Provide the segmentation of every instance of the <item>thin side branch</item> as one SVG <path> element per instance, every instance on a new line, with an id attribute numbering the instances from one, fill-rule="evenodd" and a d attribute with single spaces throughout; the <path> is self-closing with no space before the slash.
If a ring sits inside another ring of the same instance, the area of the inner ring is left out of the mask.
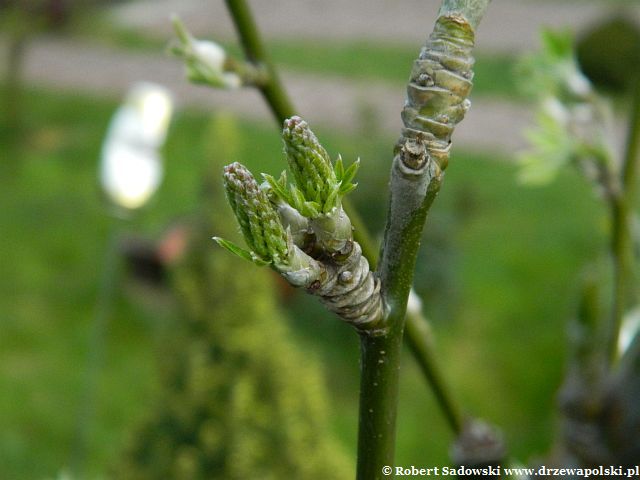
<path id="1" fill-rule="evenodd" d="M 464 421 L 462 412 L 452 395 L 442 373 L 439 368 L 434 368 L 437 364 L 437 360 L 434 355 L 429 324 L 419 311 L 412 311 L 410 308 L 407 312 L 407 320 L 405 329 L 406 341 L 424 375 L 427 378 L 437 402 L 445 417 L 452 431 L 458 436 L 462 432 Z"/>
<path id="2" fill-rule="evenodd" d="M 633 243 L 631 233 L 631 213 L 625 195 L 620 195 L 611 199 L 610 207 L 612 227 L 611 242 L 611 250 L 613 261 L 613 294 L 611 319 L 609 324 L 608 341 L 608 356 L 611 364 L 616 364 L 618 356 L 618 341 L 620 330 L 625 312 L 629 306 L 630 290 L 630 283 L 633 277 Z"/>
<path id="3" fill-rule="evenodd" d="M 233 20 L 246 56 L 248 60 L 264 68 L 267 73 L 266 81 L 258 87 L 265 100 L 278 122 L 279 128 L 284 121 L 297 113 L 284 88 L 278 74 L 269 57 L 250 9 L 245 0 L 225 0 L 228 9 L 231 14 Z"/>
<path id="4" fill-rule="evenodd" d="M 635 195 L 637 188 L 638 163 L 640 160 L 640 77 L 634 83 L 635 88 L 632 93 L 633 101 L 631 108 L 629 128 L 627 136 L 623 170 L 623 182 L 627 196 L 632 204 L 635 200 Z"/>
<path id="5" fill-rule="evenodd" d="M 616 196 L 611 199 L 612 233 L 611 248 L 614 265 L 614 288 L 613 309 L 610 322 L 608 352 L 611 363 L 616 363 L 618 356 L 618 342 L 620 330 L 625 312 L 637 298 L 635 291 L 636 280 L 634 273 L 635 258 L 632 228 L 632 214 L 636 199 L 638 177 L 638 161 L 640 161 L 640 80 L 636 80 L 631 108 L 629 125 L 624 160 L 622 168 L 622 191 Z"/>

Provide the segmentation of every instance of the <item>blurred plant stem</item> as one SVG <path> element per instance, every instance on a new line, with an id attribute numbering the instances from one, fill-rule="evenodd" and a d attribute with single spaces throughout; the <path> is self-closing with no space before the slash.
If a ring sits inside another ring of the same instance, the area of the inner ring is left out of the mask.
<path id="1" fill-rule="evenodd" d="M 418 364 L 429 384 L 440 408 L 453 432 L 457 435 L 461 433 L 464 420 L 460 409 L 450 391 L 441 371 L 437 366 L 429 322 L 420 311 L 409 311 L 407 313 L 407 320 L 405 328 L 406 341 Z"/>
<path id="2" fill-rule="evenodd" d="M 636 75 L 631 93 L 633 100 L 631 107 L 629 127 L 627 138 L 625 153 L 623 175 L 623 179 L 627 196 L 633 204 L 636 199 L 638 161 L 640 150 L 640 75 Z"/>
<path id="3" fill-rule="evenodd" d="M 111 223 L 98 291 L 98 295 L 88 338 L 86 363 L 80 388 L 79 403 L 76 421 L 75 435 L 72 446 L 70 465 L 74 478 L 84 478 L 86 471 L 87 457 L 95 418 L 97 394 L 100 384 L 99 380 L 105 357 L 105 347 L 109 318 L 112 312 L 113 300 L 118 278 L 119 262 L 118 248 L 121 231 L 121 220 L 113 218 L 109 218 Z"/>
<path id="4" fill-rule="evenodd" d="M 626 312 L 637 301 L 635 264 L 636 256 L 634 252 L 633 229 L 633 210 L 637 200 L 638 166 L 640 147 L 640 79 L 636 78 L 632 95 L 629 124 L 621 175 L 621 188 L 617 195 L 611 196 L 610 205 L 612 220 L 612 230 L 611 247 L 614 265 L 614 289 L 613 306 L 608 337 L 608 349 L 609 359 L 612 364 L 616 363 L 618 358 L 618 341 L 623 318 Z"/>
<path id="5" fill-rule="evenodd" d="M 390 229 L 392 241 L 386 244 L 387 251 L 397 248 L 403 253 L 385 262 L 382 277 L 386 279 L 392 311 L 388 319 L 389 329 L 381 336 L 361 335 L 361 366 L 360 425 L 358 455 L 358 479 L 380 478 L 382 465 L 393 465 L 395 441 L 395 424 L 400 355 L 403 334 L 407 300 L 412 282 L 415 263 L 423 226 L 428 209 L 438 190 L 439 181 L 435 188 L 431 188 L 424 199 L 416 198 L 415 211 L 405 213 L 412 217 L 408 224 L 394 231 L 393 218 Z M 271 109 L 279 125 L 287 118 L 296 113 L 269 58 L 247 3 L 243 0 L 225 0 L 232 17 L 248 60 L 263 65 L 271 75 L 264 85 L 258 87 Z M 459 434 L 462 424 L 461 415 L 445 387 L 429 341 L 420 325 L 425 320 L 416 315 L 411 315 L 406 319 L 412 325 L 406 330 L 412 350 L 423 370 L 453 431 Z M 467 15 L 471 24 L 475 27 L 488 5 L 488 1 L 444 1 L 439 15 Z M 355 238 L 362 246 L 374 269 L 375 264 L 371 238 L 358 217 L 354 215 Z M 347 206 L 350 216 L 354 213 L 354 208 Z"/>
<path id="6" fill-rule="evenodd" d="M 243 49 L 248 61 L 263 67 L 267 72 L 268 80 L 258 87 L 265 100 L 277 121 L 279 127 L 283 124 L 284 120 L 296 114 L 296 112 L 268 55 L 250 8 L 245 0 L 225 0 L 227 6 L 239 35 Z"/>

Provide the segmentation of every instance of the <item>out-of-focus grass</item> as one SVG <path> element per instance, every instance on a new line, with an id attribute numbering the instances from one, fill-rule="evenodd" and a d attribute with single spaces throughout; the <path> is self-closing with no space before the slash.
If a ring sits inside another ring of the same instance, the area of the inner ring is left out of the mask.
<path id="1" fill-rule="evenodd" d="M 112 222 L 102 200 L 97 176 L 101 142 L 116 104 L 72 94 L 53 94 L 29 90 L 24 96 L 24 145 L 11 148 L 5 123 L 0 126 L 2 159 L 0 166 L 0 261 L 3 273 L 0 277 L 0 466 L 0 478 L 41 479 L 54 474 L 72 461 L 77 418 L 81 402 L 95 306 Z M 133 299 L 131 282 L 125 281 L 117 289 L 106 335 L 104 368 L 99 372 L 93 429 L 89 444 L 90 473 L 102 472 L 123 447 L 127 429 L 151 405 L 156 391 L 154 356 L 155 336 L 176 314 L 162 311 L 166 302 L 156 302 L 159 306 L 149 310 L 149 303 Z M 156 237 L 173 221 L 190 214 L 196 206 L 208 157 L 208 119 L 203 115 L 178 114 L 165 150 L 167 180 L 150 205 L 132 222 L 121 227 L 126 232 Z M 280 157 L 281 148 L 274 128 L 270 125 L 245 125 L 244 133 L 251 131 L 252 142 L 244 142 L 238 153 L 244 158 L 259 158 L 272 171 Z"/>
<path id="2" fill-rule="evenodd" d="M 579 271 L 604 245 L 602 214 L 579 176 L 568 173 L 544 189 L 524 189 L 514 183 L 514 168 L 507 159 L 495 160 L 454 150 L 444 187 L 428 219 L 424 252 L 419 259 L 417 287 L 425 297 L 427 310 L 432 318 L 442 365 L 467 410 L 504 426 L 512 451 L 521 458 L 547 449 L 553 429 L 554 394 L 563 368 L 565 321 L 571 316 Z M 101 139 L 115 106 L 112 102 L 32 90 L 26 97 L 27 143 L 21 159 L 9 154 L 3 157 L 0 194 L 0 265 L 4 265 L 0 283 L 0 464 L 5 478 L 40 479 L 66 466 L 70 457 L 92 318 L 110 221 L 101 202 L 96 175 Z M 90 445 L 91 472 L 100 472 L 119 453 L 128 428 L 142 415 L 157 391 L 154 361 L 155 335 L 175 315 L 138 301 L 125 282 L 118 290 L 107 333 L 106 360 L 101 374 L 95 424 Z M 301 343 L 325 361 L 336 430 L 348 452 L 355 452 L 358 377 L 357 338 L 348 328 L 324 313 L 314 300 L 298 295 L 290 302 L 293 326 Z M 129 228 L 156 237 L 165 226 L 194 209 L 210 151 L 207 116 L 185 113 L 175 120 L 166 149 L 166 180 L 150 206 Z M 404 359 L 399 420 L 398 465 L 445 465 L 450 434 L 409 355 Z M 352 196 L 376 231 L 381 227 L 386 209 L 384 194 L 393 138 L 371 135 L 361 139 L 318 131 L 332 155 L 341 152 L 346 161 L 361 156 L 360 186 Z M 255 171 L 279 172 L 284 167 L 277 131 L 271 123 L 242 123 L 238 158 Z"/>
<path id="3" fill-rule="evenodd" d="M 0 461 L 3 478 L 42 478 L 55 473 L 69 460 L 88 341 L 89 324 L 97 295 L 96 286 L 103 261 L 108 220 L 103 213 L 96 190 L 95 161 L 111 104 L 31 93 L 26 96 L 26 145 L 19 158 L 13 150 L 3 149 L 0 196 L 3 207 L 0 211 L 0 260 L 3 270 L 0 280 L 0 425 Z M 92 460 L 104 461 L 115 444 L 114 429 L 108 427 L 110 411 L 117 410 L 116 423 L 139 413 L 150 388 L 152 365 L 144 360 L 151 348 L 142 316 L 130 314 L 131 306 L 125 305 L 119 293 L 108 334 L 109 344 L 106 368 L 98 381 L 107 396 L 101 397 L 97 423 L 105 435 L 91 440 Z M 127 363 L 121 363 L 120 351 L 125 351 Z"/>

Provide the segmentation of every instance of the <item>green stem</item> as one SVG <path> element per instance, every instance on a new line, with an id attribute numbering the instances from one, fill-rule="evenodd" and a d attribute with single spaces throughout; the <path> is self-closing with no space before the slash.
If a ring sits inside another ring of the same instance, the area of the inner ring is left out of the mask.
<path id="1" fill-rule="evenodd" d="M 400 157 L 396 156 L 393 162 L 390 185 L 391 195 L 387 224 L 379 268 L 385 302 L 390 311 L 387 320 L 389 330 L 402 332 L 408 298 L 412 285 L 415 265 L 422 235 L 422 231 L 428 211 L 440 188 L 442 177 L 440 172 L 435 173 L 428 167 L 436 162 L 431 162 L 423 167 L 422 171 L 415 175 L 408 175 Z"/>
<path id="2" fill-rule="evenodd" d="M 369 480 L 390 478 L 381 471 L 384 466 L 393 466 L 395 449 L 395 427 L 396 423 L 400 357 L 402 342 L 402 330 L 391 335 L 379 336 L 361 335 L 361 380 L 360 389 L 358 451 L 357 460 L 357 480 Z"/>
<path id="3" fill-rule="evenodd" d="M 389 309 L 386 321 L 387 328 L 383 335 L 376 338 L 361 336 L 361 373 L 362 377 L 360 397 L 357 480 L 383 478 L 382 467 L 393 466 L 395 442 L 395 416 L 397 411 L 400 350 L 402 342 L 408 296 L 412 285 L 416 259 L 423 226 L 428 209 L 436 194 L 439 181 L 432 182 L 428 174 L 408 177 L 395 173 L 400 167 L 399 157 L 395 157 L 390 190 L 400 195 L 392 195 L 389 213 L 389 223 L 385 235 L 384 247 L 379 268 L 385 303 Z M 401 215 L 400 209 L 407 208 L 406 215 Z M 414 189 L 410 187 L 415 183 L 421 185 Z M 415 191 L 423 194 L 412 195 Z M 389 354 L 386 358 L 382 351 Z M 379 411 L 382 406 L 386 411 Z"/>
<path id="4" fill-rule="evenodd" d="M 432 341 L 428 320 L 424 316 L 421 311 L 406 311 L 405 340 L 414 358 L 421 370 L 448 424 L 455 436 L 460 435 L 464 421 L 464 416 L 452 393 L 437 359 Z M 354 237 L 360 244 L 364 255 L 369 261 L 371 270 L 377 270 L 377 253 L 366 226 L 358 212 L 348 201 L 348 199 L 343 199 L 343 206 L 350 218 L 354 229 Z"/>
<path id="5" fill-rule="evenodd" d="M 491 0 L 443 0 L 438 16 L 456 14 L 464 16 L 474 30 L 475 30 L 480 22 Z"/>
<path id="6" fill-rule="evenodd" d="M 269 57 L 250 9 L 245 0 L 225 0 L 233 20 L 246 56 L 249 61 L 263 67 L 268 75 L 266 81 L 257 87 L 277 120 L 280 128 L 286 118 L 293 116 L 296 112 L 283 86 L 278 74 Z"/>
<path id="7" fill-rule="evenodd" d="M 613 308 L 608 341 L 608 352 L 611 363 L 616 363 L 618 355 L 618 341 L 620 329 L 625 312 L 635 295 L 635 284 L 634 266 L 635 262 L 634 247 L 632 232 L 632 209 L 636 199 L 638 163 L 640 148 L 640 81 L 636 81 L 634 91 L 622 173 L 623 192 L 611 199 L 612 233 L 611 247 L 614 266 L 614 289 Z"/>
<path id="8" fill-rule="evenodd" d="M 628 301 L 629 287 L 629 282 L 632 276 L 633 248 L 629 223 L 630 219 L 629 210 L 624 196 L 619 196 L 612 199 L 611 204 L 612 229 L 611 248 L 613 260 L 613 296 L 610 329 L 608 339 L 608 352 L 610 361 L 613 365 L 617 360 L 618 351 L 617 347 L 620 329 Z"/>
<path id="9" fill-rule="evenodd" d="M 119 241 L 121 234 L 117 220 L 111 218 L 110 234 L 99 285 L 98 295 L 89 334 L 87 359 L 84 366 L 83 379 L 79 408 L 76 414 L 76 422 L 70 461 L 72 473 L 79 478 L 83 478 L 87 467 L 87 457 L 92 439 L 96 419 L 98 394 L 102 370 L 105 366 L 106 354 L 106 339 L 108 332 L 110 317 L 112 313 L 114 296 L 117 290 L 118 272 L 120 267 L 119 256 Z"/>
<path id="10" fill-rule="evenodd" d="M 444 0 L 433 32 L 414 67 L 403 114 L 404 128 L 392 163 L 390 185 L 390 200 L 378 274 L 381 280 L 383 300 L 388 311 L 385 321 L 386 328 L 380 339 L 362 339 L 362 378 L 375 378 L 379 388 L 365 390 L 364 380 L 361 395 L 376 395 L 384 399 L 366 398 L 360 405 L 383 403 L 393 416 L 397 408 L 397 385 L 400 365 L 381 365 L 375 354 L 367 355 L 367 350 L 373 341 L 391 345 L 401 345 L 404 330 L 408 298 L 413 282 L 416 261 L 427 214 L 439 191 L 447 163 L 451 133 L 464 114 L 464 99 L 458 95 L 442 93 L 456 86 L 456 91 L 468 91 L 471 85 L 452 71 L 451 82 L 436 77 L 439 90 L 427 90 L 429 86 L 417 84 L 416 69 L 425 69 L 424 75 L 429 76 L 427 65 L 436 67 L 443 55 L 466 54 L 473 45 L 474 29 L 488 5 L 488 0 Z M 393 465 L 393 450 L 395 443 L 395 432 L 389 430 L 395 422 L 386 417 L 386 423 L 380 423 L 380 413 L 372 409 L 360 408 L 358 455 L 358 479 L 381 478 L 383 467 Z M 442 96 L 442 103 L 429 103 L 424 91 Z M 465 71 L 472 64 L 463 62 L 459 66 Z"/>
<path id="11" fill-rule="evenodd" d="M 640 74 L 634 83 L 634 91 L 632 92 L 633 100 L 631 108 L 629 127 L 627 138 L 623 170 L 623 182 L 625 189 L 625 194 L 632 205 L 635 200 L 635 196 L 637 189 L 637 175 L 640 150 Z"/>

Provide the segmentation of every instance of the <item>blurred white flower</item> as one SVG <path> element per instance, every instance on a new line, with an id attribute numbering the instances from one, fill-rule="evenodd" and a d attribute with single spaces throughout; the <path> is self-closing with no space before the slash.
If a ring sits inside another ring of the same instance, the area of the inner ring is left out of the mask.
<path id="1" fill-rule="evenodd" d="M 144 205 L 156 191 L 162 179 L 163 171 L 159 149 L 164 144 L 174 104 L 169 93 L 164 87 L 149 83 L 140 83 L 133 86 L 125 101 L 112 118 L 103 146 L 100 170 L 101 183 L 108 197 L 117 205 L 129 209 L 135 209 Z"/>
<path id="2" fill-rule="evenodd" d="M 640 307 L 637 307 L 626 313 L 623 319 L 618 339 L 618 349 L 620 356 L 624 354 L 630 346 L 640 331 Z"/>
<path id="3" fill-rule="evenodd" d="M 212 41 L 198 40 L 190 34 L 177 16 L 173 16 L 172 20 L 179 43 L 173 46 L 171 50 L 174 54 L 184 59 L 186 74 L 189 80 L 198 83 L 204 83 L 212 86 L 231 89 L 239 88 L 242 84 L 242 80 L 239 75 L 228 68 L 228 58 L 226 52 L 222 46 Z"/>
<path id="4" fill-rule="evenodd" d="M 190 36 L 190 44 L 188 45 L 192 50 L 193 56 L 199 61 L 209 66 L 213 70 L 223 72 L 225 63 L 227 56 L 225 50 L 221 45 L 212 41 L 198 40 Z"/>

